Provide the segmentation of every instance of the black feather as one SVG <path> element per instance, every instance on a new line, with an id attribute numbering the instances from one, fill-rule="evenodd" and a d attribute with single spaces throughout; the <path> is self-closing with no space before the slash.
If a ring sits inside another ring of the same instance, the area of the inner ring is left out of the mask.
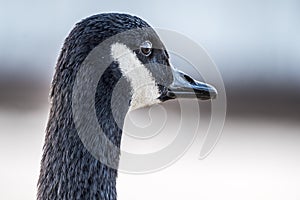
<path id="1" fill-rule="evenodd" d="M 78 23 L 66 39 L 63 46 L 56 66 L 50 94 L 51 104 L 49 119 L 47 126 L 39 179 L 37 198 L 38 200 L 55 199 L 89 199 L 114 200 L 117 198 L 116 189 L 116 184 L 117 170 L 108 167 L 97 160 L 86 150 L 79 137 L 73 121 L 72 110 L 72 91 L 76 75 L 81 65 L 89 53 L 99 44 L 107 38 L 127 30 L 146 27 L 150 27 L 147 23 L 139 18 L 125 14 L 110 13 L 95 15 L 85 19 Z M 121 135 L 122 131 L 116 124 L 111 113 L 110 106 L 111 95 L 114 85 L 121 79 L 121 74 L 116 63 L 112 63 L 107 69 L 99 81 L 97 92 L 95 95 L 95 106 L 99 123 L 107 136 L 116 146 L 120 146 Z M 124 91 L 123 100 L 127 105 L 130 100 L 129 91 L 129 84 L 125 82 L 127 90 Z M 128 110 L 125 105 L 123 113 Z M 121 118 L 126 116 L 122 114 Z"/>

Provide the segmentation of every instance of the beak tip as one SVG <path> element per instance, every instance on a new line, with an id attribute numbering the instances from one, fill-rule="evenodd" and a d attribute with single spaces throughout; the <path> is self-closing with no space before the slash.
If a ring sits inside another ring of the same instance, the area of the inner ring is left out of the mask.
<path id="1" fill-rule="evenodd" d="M 216 99 L 218 95 L 218 93 L 214 86 L 207 84 L 205 84 L 201 83 L 201 86 L 203 86 L 199 89 L 197 90 L 196 88 L 195 90 L 197 98 L 201 99 L 202 100 L 209 100 Z M 196 93 L 199 92 L 198 94 Z"/>
<path id="2" fill-rule="evenodd" d="M 218 95 L 218 92 L 217 91 L 213 86 L 210 92 L 209 91 L 211 99 L 216 99 Z"/>

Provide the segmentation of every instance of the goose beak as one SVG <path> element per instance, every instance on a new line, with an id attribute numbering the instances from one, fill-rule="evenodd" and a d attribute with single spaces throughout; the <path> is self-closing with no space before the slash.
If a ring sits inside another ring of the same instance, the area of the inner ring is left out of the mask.
<path id="1" fill-rule="evenodd" d="M 216 98 L 217 94 L 217 90 L 211 85 L 201 82 L 195 80 L 188 75 L 180 71 L 173 68 L 172 70 L 173 76 L 173 82 L 169 87 L 166 95 L 170 98 L 172 99 L 179 98 L 195 98 L 203 100 L 214 99 Z"/>

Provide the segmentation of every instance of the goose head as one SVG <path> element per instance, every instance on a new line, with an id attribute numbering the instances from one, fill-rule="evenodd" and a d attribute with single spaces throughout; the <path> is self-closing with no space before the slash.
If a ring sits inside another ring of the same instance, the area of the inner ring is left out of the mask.
<path id="1" fill-rule="evenodd" d="M 118 42 L 111 45 L 111 54 L 113 61 L 115 61 L 123 76 L 127 79 L 130 84 L 130 88 L 132 96 L 130 104 L 130 109 L 134 109 L 159 103 L 178 98 L 197 98 L 203 100 L 212 99 L 216 97 L 217 93 L 215 88 L 208 84 L 195 80 L 189 75 L 172 67 L 169 61 L 169 55 L 159 38 L 153 30 L 154 29 L 148 27 L 148 28 L 139 29 L 138 31 L 146 34 L 139 37 L 134 37 L 135 44 L 133 48 L 126 45 L 126 44 Z"/>
<path id="2" fill-rule="evenodd" d="M 89 126 L 89 112 L 79 124 L 75 124 L 75 120 L 73 107 L 78 96 L 80 106 L 85 106 L 86 95 L 92 90 L 93 105 L 86 106 L 95 108 L 97 121 L 107 139 L 119 149 L 125 116 L 128 111 L 178 98 L 196 98 L 204 100 L 215 98 L 217 94 L 216 89 L 211 85 L 197 81 L 189 75 L 174 68 L 170 64 L 168 52 L 157 34 L 146 22 L 137 17 L 125 14 L 109 13 L 95 15 L 87 18 L 76 24 L 65 41 L 58 59 L 50 93 L 51 105 L 49 118 L 47 126 L 39 179 L 37 196 L 38 200 L 49 199 L 96 199 L 113 200 L 117 199 L 116 186 L 117 169 L 108 166 L 94 156 L 84 143 L 78 132 L 82 129 L 83 135 L 94 134 L 92 142 L 93 149 L 107 156 L 108 160 L 118 161 L 118 155 L 111 154 L 110 150 L 104 148 L 104 142 L 92 131 L 93 126 Z M 90 83 L 94 77 L 98 81 L 94 89 Z M 83 78 L 81 82 L 76 81 L 81 72 Z M 102 71 L 100 75 L 95 72 Z M 75 115 L 81 117 L 82 113 Z"/>

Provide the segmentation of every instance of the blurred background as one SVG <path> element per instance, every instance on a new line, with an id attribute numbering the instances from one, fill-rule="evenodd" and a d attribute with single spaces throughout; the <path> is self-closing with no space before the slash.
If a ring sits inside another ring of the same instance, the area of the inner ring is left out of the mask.
<path id="1" fill-rule="evenodd" d="M 0 174 L 0 199 L 34 199 L 44 136 L 49 106 L 48 94 L 57 58 L 64 40 L 76 22 L 90 15 L 103 12 L 123 12 L 138 15 L 154 27 L 174 30 L 192 39 L 204 47 L 219 69 L 225 84 L 227 97 L 227 116 L 221 139 L 212 154 L 204 160 L 196 160 L 200 147 L 196 142 L 183 158 L 170 167 L 157 173 L 137 176 L 120 174 L 118 185 L 120 199 L 180 199 L 184 198 L 203 199 L 269 199 L 300 199 L 300 193 L 297 187 L 300 183 L 300 17 L 300 2 L 296 0 L 280 0 L 276 1 L 264 0 L 241 1 L 235 0 L 189 1 L 92 1 L 32 1 L 0 0 L 0 153 L 1 157 Z"/>

